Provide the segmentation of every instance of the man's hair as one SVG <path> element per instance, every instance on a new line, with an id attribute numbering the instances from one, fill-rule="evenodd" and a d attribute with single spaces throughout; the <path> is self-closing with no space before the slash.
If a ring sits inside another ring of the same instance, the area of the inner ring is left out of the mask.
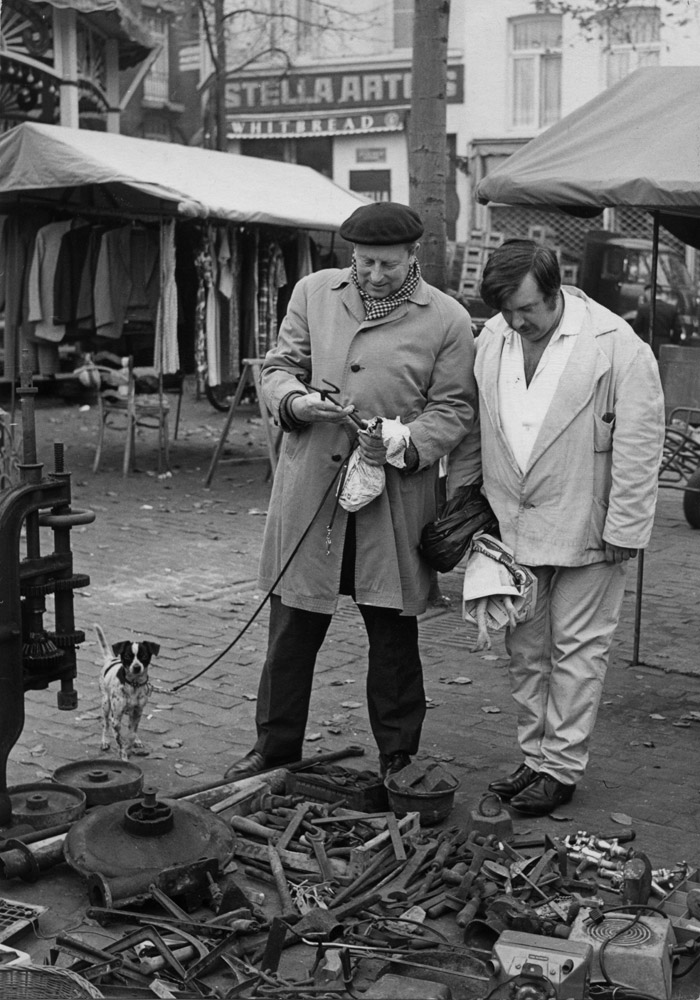
<path id="1" fill-rule="evenodd" d="M 546 301 L 550 302 L 556 298 L 561 286 L 561 275 L 559 265 L 554 251 L 529 239 L 508 239 L 491 253 L 484 268 L 480 289 L 481 298 L 491 308 L 500 309 L 505 299 L 515 292 L 527 274 L 532 273 Z"/>

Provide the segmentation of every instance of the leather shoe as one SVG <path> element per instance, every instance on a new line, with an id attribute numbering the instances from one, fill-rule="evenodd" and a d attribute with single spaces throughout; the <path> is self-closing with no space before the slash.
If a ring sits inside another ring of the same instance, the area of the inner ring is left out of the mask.
<path id="1" fill-rule="evenodd" d="M 284 767 L 293 761 L 288 761 L 275 763 L 265 758 L 263 754 L 256 750 L 252 750 L 247 754 L 230 765 L 224 773 L 224 778 L 228 781 L 234 781 L 261 773 L 265 771 L 280 767 Z"/>
<path id="2" fill-rule="evenodd" d="M 406 751 L 398 751 L 386 755 L 380 754 L 380 773 L 382 778 L 399 771 L 411 763 L 411 757 Z"/>
<path id="3" fill-rule="evenodd" d="M 564 784 L 548 774 L 542 772 L 537 775 L 535 780 L 516 796 L 511 799 L 510 804 L 512 808 L 527 815 L 536 816 L 549 814 L 559 806 L 567 803 L 572 799 L 576 786 L 572 784 Z"/>
<path id="4" fill-rule="evenodd" d="M 489 790 L 496 793 L 503 801 L 509 801 L 533 783 L 538 777 L 538 773 L 530 768 L 526 764 L 521 764 L 514 772 L 505 778 L 492 781 L 488 786 Z"/>

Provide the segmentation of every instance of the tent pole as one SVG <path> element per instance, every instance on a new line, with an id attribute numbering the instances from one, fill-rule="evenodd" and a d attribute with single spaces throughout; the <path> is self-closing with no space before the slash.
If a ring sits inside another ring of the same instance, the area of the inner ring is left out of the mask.
<path id="1" fill-rule="evenodd" d="M 653 211 L 653 235 L 650 301 L 650 307 L 649 311 L 650 319 L 648 333 L 648 342 L 651 347 L 656 323 L 656 309 L 659 233 L 659 211 Z M 639 653 L 640 649 L 641 619 L 641 610 L 643 591 L 644 561 L 644 550 L 640 550 L 638 554 L 634 622 L 634 633 L 632 666 L 640 665 Z"/>

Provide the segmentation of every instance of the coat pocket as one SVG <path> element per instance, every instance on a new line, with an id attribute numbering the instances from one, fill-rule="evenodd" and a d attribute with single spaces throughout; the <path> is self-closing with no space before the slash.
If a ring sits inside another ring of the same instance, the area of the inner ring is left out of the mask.
<path id="1" fill-rule="evenodd" d="M 606 419 L 594 413 L 594 448 L 595 452 L 603 452 L 610 451 L 612 447 L 613 434 L 615 423 L 614 415 L 608 414 L 605 415 Z"/>

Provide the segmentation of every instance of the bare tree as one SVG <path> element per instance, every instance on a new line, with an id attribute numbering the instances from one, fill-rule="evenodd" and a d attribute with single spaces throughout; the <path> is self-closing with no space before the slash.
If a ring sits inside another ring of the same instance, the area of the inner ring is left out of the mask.
<path id="1" fill-rule="evenodd" d="M 650 9 L 639 4 L 639 0 L 531 0 L 534 8 L 538 13 L 551 13 L 565 15 L 573 19 L 585 37 L 609 42 L 611 30 L 615 36 L 614 41 L 632 41 L 619 36 L 627 29 L 633 28 L 635 22 L 647 16 Z M 669 24 L 684 26 L 692 20 L 691 5 L 687 0 L 663 0 L 662 19 Z"/>
<path id="2" fill-rule="evenodd" d="M 244 0 L 197 0 L 204 36 L 213 68 L 204 90 L 207 103 L 205 114 L 205 133 L 212 147 L 226 150 L 226 80 L 232 75 L 254 66 L 276 69 L 281 76 L 294 68 L 296 58 L 322 37 L 326 43 L 331 38 L 341 39 L 345 36 L 359 36 L 374 25 L 376 17 L 371 13 L 364 15 L 349 6 L 328 0 L 299 0 L 298 4 L 285 0 L 253 0 L 247 4 Z"/>
<path id="3" fill-rule="evenodd" d="M 450 0 L 415 0 L 413 41 L 412 96 L 409 126 L 409 187 L 411 204 L 425 221 L 425 231 L 422 241 L 421 261 L 426 280 L 442 290 L 446 285 L 446 219 L 445 212 L 447 168 L 446 120 L 447 59 Z"/>

